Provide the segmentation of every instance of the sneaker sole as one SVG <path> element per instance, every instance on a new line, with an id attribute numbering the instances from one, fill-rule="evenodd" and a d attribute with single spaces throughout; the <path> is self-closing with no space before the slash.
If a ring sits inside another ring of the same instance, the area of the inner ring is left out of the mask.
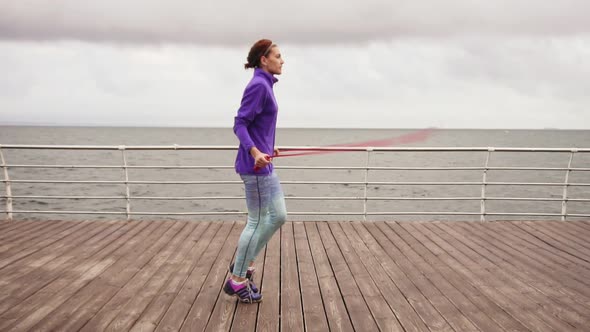
<path id="1" fill-rule="evenodd" d="M 262 302 L 263 298 L 262 297 L 258 300 L 251 300 L 253 301 L 248 300 L 244 300 L 240 298 L 237 294 L 234 294 L 229 296 L 236 297 L 240 303 L 251 304 L 258 303 Z"/>
<path id="2" fill-rule="evenodd" d="M 245 300 L 239 297 L 240 296 L 236 293 L 229 293 L 224 286 L 223 288 L 223 292 L 227 295 L 231 297 L 235 297 L 237 298 L 239 302 L 249 304 L 258 303 L 262 302 L 263 298 L 261 295 L 261 298 L 258 300 Z"/>

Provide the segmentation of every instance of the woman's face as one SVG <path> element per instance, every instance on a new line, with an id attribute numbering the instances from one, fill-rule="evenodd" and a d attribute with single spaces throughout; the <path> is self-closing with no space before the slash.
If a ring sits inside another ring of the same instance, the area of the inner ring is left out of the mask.
<path id="1" fill-rule="evenodd" d="M 262 57 L 262 68 L 268 72 L 274 75 L 280 75 L 282 71 L 282 66 L 284 62 L 279 49 L 277 46 L 273 46 L 268 55 Z"/>

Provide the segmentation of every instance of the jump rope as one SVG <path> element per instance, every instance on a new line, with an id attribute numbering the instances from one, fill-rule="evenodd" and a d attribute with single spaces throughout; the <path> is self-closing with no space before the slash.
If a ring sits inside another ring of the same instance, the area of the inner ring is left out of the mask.
<path id="1" fill-rule="evenodd" d="M 382 147 L 400 145 L 422 141 L 428 138 L 434 129 L 432 128 L 428 128 L 403 135 L 384 139 L 344 144 L 330 145 L 318 148 L 288 148 L 281 150 L 280 154 L 271 156 L 267 156 L 266 160 L 271 161 L 275 158 L 292 157 L 310 155 L 325 154 L 339 152 L 353 152 L 335 148 L 348 147 Z M 260 167 L 255 166 L 254 171 L 260 170 Z"/>

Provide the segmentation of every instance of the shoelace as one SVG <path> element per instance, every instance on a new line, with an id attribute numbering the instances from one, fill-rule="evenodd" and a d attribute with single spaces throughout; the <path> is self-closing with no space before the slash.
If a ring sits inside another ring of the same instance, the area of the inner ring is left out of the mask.
<path id="1" fill-rule="evenodd" d="M 253 303 L 252 292 L 250 284 L 250 282 L 248 279 L 247 284 L 248 294 L 250 301 L 250 303 Z"/>

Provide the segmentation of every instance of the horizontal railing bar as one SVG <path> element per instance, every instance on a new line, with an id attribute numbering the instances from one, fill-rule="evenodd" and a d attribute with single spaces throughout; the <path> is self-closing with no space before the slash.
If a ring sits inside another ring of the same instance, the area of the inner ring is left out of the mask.
<path id="1" fill-rule="evenodd" d="M 124 215 L 187 215 L 243 215 L 248 213 L 246 212 L 131 212 L 127 213 L 126 211 L 118 212 L 108 211 L 104 212 L 100 211 L 73 211 L 37 210 L 19 210 L 17 211 L 13 211 L 13 213 L 32 214 L 91 214 Z M 5 211 L 0 211 L 0 213 L 5 213 Z"/>
<path id="2" fill-rule="evenodd" d="M 33 214 L 92 214 L 115 215 L 127 215 L 125 211 L 120 212 L 108 211 L 66 211 L 44 210 L 16 210 L 12 213 Z M 482 215 L 478 212 L 427 212 L 422 211 L 418 212 L 398 211 L 386 211 L 382 212 L 367 212 L 366 215 L 446 215 L 467 215 L 471 216 Z M 225 212 L 130 212 L 129 215 L 244 215 L 248 212 L 230 211 Z M 486 216 L 540 216 L 559 217 L 564 215 L 557 213 L 485 213 Z M 290 215 L 337 215 L 360 216 L 365 214 L 362 212 L 289 212 Z M 590 217 L 590 214 L 566 214 L 565 217 Z M 0 210 L 0 213 L 7 213 L 3 210 Z"/>
<path id="3" fill-rule="evenodd" d="M 379 152 L 392 151 L 402 151 L 431 152 L 438 151 L 445 152 L 454 151 L 458 152 L 471 151 L 478 151 L 485 152 L 489 151 L 502 152 L 590 152 L 590 148 L 552 148 L 510 147 L 323 147 L 301 146 L 281 146 L 277 147 L 284 152 L 291 151 L 360 151 L 364 152 L 369 151 Z M 29 145 L 7 144 L 0 144 L 0 148 L 7 149 L 38 149 L 61 150 L 166 150 L 236 150 L 238 146 L 232 146 L 222 145 L 218 146 L 208 145 L 204 146 L 200 145 L 163 145 L 147 146 L 103 145 Z"/>
<path id="4" fill-rule="evenodd" d="M 346 197 L 285 197 L 285 199 L 300 200 L 362 200 L 409 200 L 480 200 L 480 198 L 472 197 L 440 197 L 436 198 L 420 197 L 381 197 L 377 196 L 373 197 L 355 196 L 350 196 Z"/>
<path id="5" fill-rule="evenodd" d="M 581 202 L 590 202 L 590 199 L 584 199 L 568 198 L 564 199 L 558 198 L 542 198 L 498 197 L 407 197 L 387 197 L 375 196 L 373 197 L 367 197 L 366 200 L 409 201 L 459 201 L 474 200 L 505 201 L 558 201 Z M 176 197 L 156 196 L 130 196 L 129 199 L 134 200 L 216 200 L 221 199 L 225 200 L 238 199 L 245 199 L 245 196 L 180 196 Z M 127 196 L 36 196 L 32 196 L 14 195 L 10 198 L 17 199 L 127 199 Z M 319 196 L 303 196 L 299 197 L 295 196 L 288 196 L 284 199 L 292 200 L 365 200 L 365 197 L 359 196 L 327 197 Z M 0 198 L 5 199 L 9 197 L 5 195 L 0 195 Z"/>
<path id="6" fill-rule="evenodd" d="M 556 167 L 544 167 L 546 168 L 540 167 L 491 167 L 483 168 L 483 167 L 478 169 L 483 170 L 518 170 L 516 171 L 521 170 L 525 171 L 529 170 L 540 171 L 569 171 L 567 170 L 574 171 L 590 171 L 590 168 L 578 168 Z"/>
<path id="7" fill-rule="evenodd" d="M 132 200 L 206 200 L 229 199 L 245 199 L 245 196 L 198 196 L 192 197 L 188 196 L 182 197 L 152 197 L 132 196 L 128 197 L 124 196 L 14 196 L 13 194 L 12 198 L 23 199 L 86 199 L 126 199 L 128 198 Z M 0 198 L 7 198 L 7 195 L 0 195 Z"/>
<path id="8" fill-rule="evenodd" d="M 590 171 L 590 168 L 578 168 L 556 167 L 551 168 L 535 167 L 444 167 L 390 167 L 372 166 L 368 167 L 364 166 L 352 166 L 348 167 L 344 166 L 280 166 L 276 165 L 274 169 L 302 169 L 325 170 L 409 170 L 432 171 L 462 171 L 471 170 L 475 171 L 490 170 L 517 170 L 528 171 L 532 170 L 537 171 Z M 7 164 L 6 167 L 13 168 L 36 168 L 59 169 L 121 169 L 125 168 L 124 166 L 110 165 L 40 165 L 18 164 Z M 139 166 L 127 165 L 126 169 L 234 169 L 234 166 L 218 166 L 214 165 L 204 166 L 173 166 L 167 165 Z"/>
<path id="9" fill-rule="evenodd" d="M 282 184 L 333 184 L 362 185 L 440 185 L 444 186 L 457 185 L 508 185 L 531 186 L 590 186 L 590 183 L 559 183 L 551 182 L 547 183 L 507 182 L 419 182 L 365 182 L 359 181 L 355 182 L 331 181 L 281 181 Z M 42 183 L 65 184 L 153 184 L 241 184 L 244 182 L 238 180 L 216 181 L 127 181 L 115 180 L 111 181 L 107 180 L 83 181 L 79 180 L 13 180 L 7 181 L 3 178 L 0 182 L 23 183 Z"/>
<path id="10" fill-rule="evenodd" d="M 233 180 L 223 181 L 222 180 L 216 181 L 133 181 L 111 180 L 113 181 L 105 180 L 86 181 L 78 180 L 12 180 L 8 181 L 4 180 L 0 180 L 0 182 L 23 183 L 43 183 L 66 184 L 127 184 L 125 183 L 132 184 L 242 184 L 243 182 L 238 180 L 232 181 Z"/>
<path id="11" fill-rule="evenodd" d="M 276 169 L 314 169 L 337 170 L 399 170 L 422 171 L 467 171 L 471 170 L 475 171 L 492 170 L 505 170 L 526 171 L 530 170 L 539 171 L 590 171 L 590 168 L 545 167 L 477 167 L 396 167 L 374 166 L 352 166 L 348 167 L 344 166 L 280 166 L 278 165 L 273 167 Z"/>
<path id="12" fill-rule="evenodd" d="M 13 210 L 13 213 L 32 214 L 94 214 L 98 215 L 102 214 L 107 215 L 125 215 L 126 213 L 125 211 L 121 212 L 105 211 L 66 211 L 44 210 Z M 5 211 L 0 211 L 0 213 L 5 213 Z"/>
<path id="13" fill-rule="evenodd" d="M 42 165 L 20 164 L 7 164 L 6 166 L 10 168 L 37 168 L 60 169 L 69 169 L 73 168 L 88 169 L 121 169 L 125 168 L 130 169 L 234 169 L 234 166 L 217 166 L 213 165 L 207 166 L 166 166 L 168 165 L 158 166 L 155 165 L 151 166 L 136 166 L 130 165 L 126 166 L 120 165 L 121 166 L 113 165 Z"/>
<path id="14" fill-rule="evenodd" d="M 387 211 L 389 212 L 367 212 L 367 215 L 482 215 L 478 212 L 393 212 Z M 554 217 L 558 216 L 560 217 L 564 215 L 558 213 L 497 213 L 485 213 L 486 216 L 549 216 Z M 565 214 L 566 217 L 572 216 L 579 217 L 590 217 L 590 215 L 576 214 Z"/>
<path id="15" fill-rule="evenodd" d="M 559 201 L 559 202 L 563 201 L 574 202 L 590 202 L 590 199 L 580 199 L 568 198 L 564 199 L 560 198 L 525 198 L 505 197 L 488 197 L 484 198 L 481 198 L 485 200 L 506 201 Z"/>
<path id="16" fill-rule="evenodd" d="M 23 145 L 1 144 L 0 148 L 7 149 L 22 149 L 55 150 L 103 150 L 107 151 L 118 150 L 135 150 L 139 151 L 152 150 L 218 150 L 236 151 L 237 146 L 215 146 L 211 145 L 203 146 L 194 146 L 186 145 L 188 146 L 172 145 L 150 146 L 136 146 L 114 145 Z"/>
<path id="17" fill-rule="evenodd" d="M 299 146 L 284 146 L 278 148 L 285 153 L 292 151 L 368 151 L 377 152 L 398 151 L 403 152 L 407 151 L 424 152 L 434 152 L 438 151 L 445 152 L 486 152 L 490 151 L 497 152 L 582 152 L 580 153 L 590 152 L 590 148 L 545 148 L 523 147 L 373 147 L 369 146 L 365 147 L 321 147 Z"/>
<path id="18" fill-rule="evenodd" d="M 564 216 L 563 214 L 559 213 L 504 213 L 501 212 L 497 213 L 487 213 L 484 215 L 489 216 L 487 215 L 495 216 L 493 215 L 500 216 Z M 565 216 L 569 216 L 567 213 Z"/>
<path id="19" fill-rule="evenodd" d="M 565 186 L 563 185 L 572 186 L 590 186 L 590 183 L 557 183 L 553 182 L 545 183 L 541 183 L 513 182 L 450 182 L 367 182 L 368 185 L 442 185 L 446 186 L 451 185 L 483 185 L 481 184 L 490 185 L 517 185 L 528 186 L 526 185 L 535 186 Z M 352 184 L 366 184 L 363 182 L 346 182 L 342 183 L 327 183 L 330 184 L 343 184 L 347 183 Z M 316 182 L 312 182 L 309 184 L 323 184 Z M 283 183 L 287 183 L 286 181 Z"/>
<path id="20" fill-rule="evenodd" d="M 401 211 L 399 212 L 367 212 L 367 215 L 471 215 L 478 216 L 481 214 L 478 212 L 423 212 L 407 212 Z"/>
<path id="21" fill-rule="evenodd" d="M 34 196 L 12 195 L 11 198 L 16 199 L 126 199 L 126 196 L 62 196 L 58 195 L 54 196 L 38 196 L 40 195 Z M 7 198 L 7 196 L 5 195 L 0 195 L 0 198 Z"/>
<path id="22" fill-rule="evenodd" d="M 411 201 L 415 200 L 418 201 L 422 200 L 429 201 L 442 201 L 447 200 L 451 201 L 458 200 L 478 200 L 501 201 L 505 200 L 510 201 L 560 201 L 558 202 L 564 201 L 564 199 L 558 198 L 535 198 L 497 197 L 368 197 L 367 200 L 406 200 Z M 565 201 L 576 202 L 590 202 L 590 199 L 565 199 Z"/>

